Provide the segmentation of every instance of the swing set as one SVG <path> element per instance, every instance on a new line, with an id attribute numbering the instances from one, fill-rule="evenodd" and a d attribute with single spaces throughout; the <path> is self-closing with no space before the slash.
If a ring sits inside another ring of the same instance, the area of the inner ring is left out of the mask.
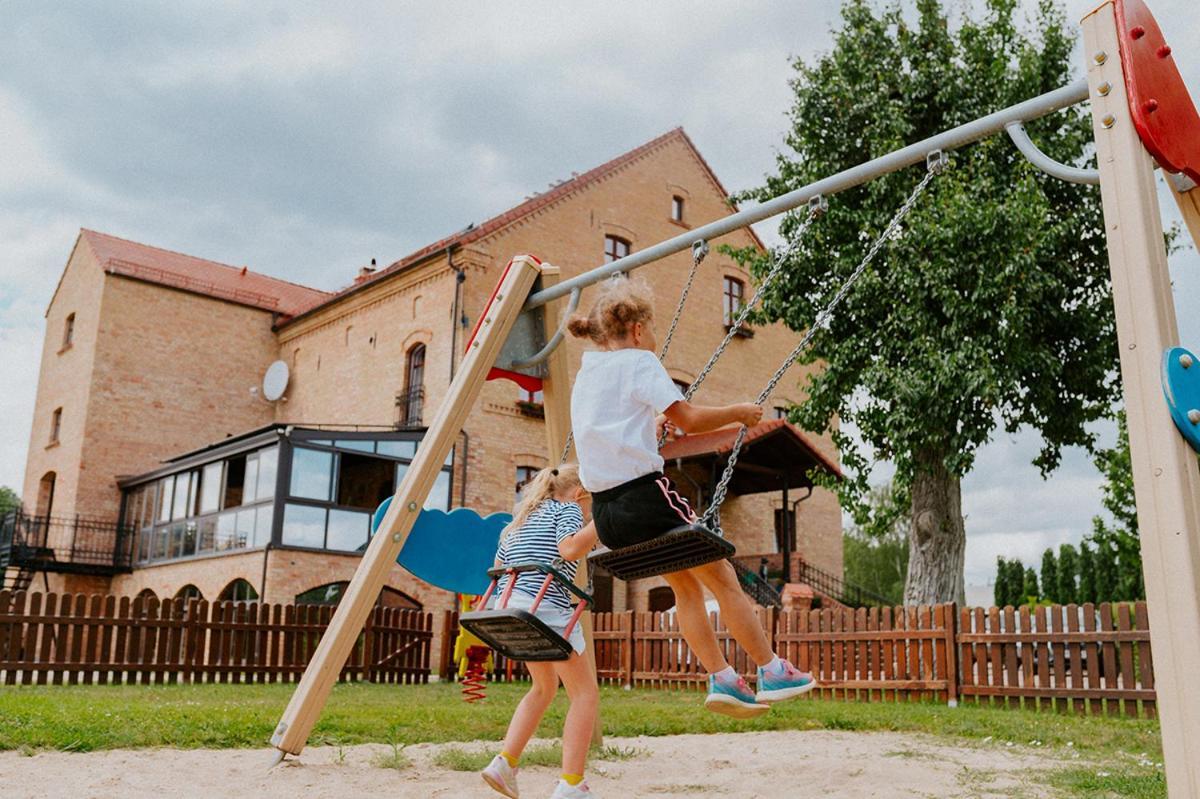
<path id="1" fill-rule="evenodd" d="M 464 577 L 460 560 L 445 553 L 461 544 L 447 515 L 420 508 L 486 380 L 509 379 L 530 390 L 543 390 L 548 452 L 564 461 L 570 452 L 569 378 L 563 342 L 567 317 L 578 307 L 583 290 L 618 272 L 627 272 L 692 248 L 692 269 L 663 345 L 668 349 L 708 241 L 783 212 L 807 209 L 792 245 L 777 251 L 761 285 L 685 395 L 694 394 L 758 300 L 784 268 L 793 249 L 836 194 L 919 164 L 926 172 L 855 269 L 831 297 L 756 399 L 764 402 L 901 225 L 930 184 L 949 166 L 949 152 L 1003 132 L 1029 161 L 1055 179 L 1101 187 L 1153 647 L 1168 789 L 1173 799 L 1200 795 L 1200 707 L 1188 685 L 1200 668 L 1200 469 L 1200 362 L 1179 344 L 1155 181 L 1156 164 L 1167 178 L 1193 238 L 1200 247 L 1200 119 L 1159 27 L 1143 0 L 1106 0 L 1082 20 L 1087 78 L 895 151 L 566 280 L 556 268 L 526 254 L 514 257 L 503 273 L 470 338 L 462 364 L 394 498 L 379 512 L 375 534 L 271 739 L 278 760 L 302 750 L 393 563 L 399 562 L 434 584 L 485 596 L 463 619 L 484 639 L 527 659 L 563 658 L 570 646 L 528 612 L 485 606 L 499 572 L 486 590 L 485 566 Z M 630 549 L 594 552 L 589 562 L 625 579 L 666 573 L 731 556 L 734 550 L 721 531 L 720 510 L 747 433 L 741 428 L 708 508 L 697 522 Z M 1038 150 L 1022 124 L 1089 100 L 1097 152 L 1097 169 L 1067 166 Z M 569 585 L 580 601 L 572 618 L 590 639 L 590 597 L 580 585 Z M 528 564 L 512 571 L 536 570 L 544 574 L 543 594 L 552 582 L 572 583 L 549 564 Z M 488 517 L 497 532 L 504 518 Z"/>

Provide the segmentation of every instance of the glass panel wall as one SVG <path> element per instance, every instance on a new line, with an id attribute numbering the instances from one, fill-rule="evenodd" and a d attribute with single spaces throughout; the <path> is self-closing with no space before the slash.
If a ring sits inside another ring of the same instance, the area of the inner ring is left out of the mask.
<path id="1" fill-rule="evenodd" d="M 139 534 L 135 557 L 139 563 L 178 559 L 264 546 L 270 541 L 279 447 L 274 446 L 247 453 L 241 453 L 213 463 L 165 477 L 129 490 L 126 495 L 126 522 Z"/>

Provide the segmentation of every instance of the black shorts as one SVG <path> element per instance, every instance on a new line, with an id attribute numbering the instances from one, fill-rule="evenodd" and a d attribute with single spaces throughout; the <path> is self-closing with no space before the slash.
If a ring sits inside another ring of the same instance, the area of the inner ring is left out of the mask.
<path id="1" fill-rule="evenodd" d="M 678 492 L 672 481 L 661 473 L 650 473 L 610 489 L 593 493 L 593 516 L 599 540 L 610 549 L 620 549 L 652 539 L 672 529 L 697 522 L 696 516 L 687 501 Z"/>

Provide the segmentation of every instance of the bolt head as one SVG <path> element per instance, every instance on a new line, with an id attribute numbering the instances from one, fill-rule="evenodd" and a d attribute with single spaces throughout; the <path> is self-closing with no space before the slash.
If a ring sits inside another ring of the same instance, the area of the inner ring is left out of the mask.
<path id="1" fill-rule="evenodd" d="M 1112 84 L 1106 80 L 1098 86 L 1098 93 L 1102 96 L 1108 96 L 1111 92 L 1112 88 Z"/>
<path id="2" fill-rule="evenodd" d="M 1145 33 L 1145 29 L 1141 26 L 1135 26 L 1130 32 L 1133 39 L 1138 40 L 1144 37 Z"/>
<path id="3" fill-rule="evenodd" d="M 401 539 L 400 533 L 397 533 L 393 534 L 392 539 L 394 543 L 399 543 Z"/>
<path id="4" fill-rule="evenodd" d="M 1148 114 L 1156 112 L 1159 107 L 1158 101 L 1152 98 L 1143 103 L 1143 110 Z"/>
<path id="5" fill-rule="evenodd" d="M 1111 129 L 1115 124 L 1115 116 L 1108 114 L 1103 117 L 1101 121 L 1102 125 L 1105 129 Z"/>
<path id="6" fill-rule="evenodd" d="M 416 510 L 417 506 L 415 502 L 410 501 L 408 504 L 408 510 L 411 512 Z"/>
<path id="7" fill-rule="evenodd" d="M 1188 411 L 1187 416 L 1190 422 L 1194 425 L 1200 425 L 1200 410 L 1196 409 L 1192 409 Z"/>
<path id="8" fill-rule="evenodd" d="M 1164 44 L 1155 52 L 1159 59 L 1164 59 L 1170 56 L 1172 52 L 1172 48 L 1168 45 Z"/>
<path id="9" fill-rule="evenodd" d="M 1103 65 L 1107 61 L 1108 57 L 1106 51 L 1098 51 L 1094 56 L 1095 63 L 1099 65 Z"/>
<path id="10" fill-rule="evenodd" d="M 1190 368 L 1193 364 L 1193 359 L 1191 355 L 1185 353 L 1179 356 L 1179 362 L 1182 368 L 1186 369 Z"/>

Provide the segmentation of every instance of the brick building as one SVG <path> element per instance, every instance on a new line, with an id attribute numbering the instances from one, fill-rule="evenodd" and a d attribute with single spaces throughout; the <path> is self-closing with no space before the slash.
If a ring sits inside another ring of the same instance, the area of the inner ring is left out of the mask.
<path id="1" fill-rule="evenodd" d="M 20 519 L 9 520 L 0 552 L 10 558 L 6 579 L 41 582 L 52 590 L 293 601 L 332 601 L 353 573 L 367 538 L 369 511 L 394 489 L 457 368 L 466 337 L 510 256 L 527 251 L 560 267 L 565 278 L 730 213 L 726 191 L 683 131 L 677 129 L 478 225 L 473 225 L 381 269 L 364 268 L 343 291 L 327 293 L 257 273 L 88 231 L 80 231 L 49 309 Z M 800 559 L 840 576 L 842 564 L 840 510 L 832 493 L 811 487 L 805 473 L 812 467 L 836 471 L 837 454 L 828 435 L 800 431 L 777 416 L 796 399 L 805 367 L 797 366 L 768 405 L 768 420 L 754 430 L 722 518 L 743 563 L 757 571 L 763 559 L 778 573 L 786 560 L 793 579 Z M 509 510 L 521 480 L 548 463 L 538 399 L 509 382 L 488 382 L 428 504 L 435 507 L 470 506 L 484 513 Z M 750 277 L 717 247 L 760 245 L 748 229 L 709 243 L 714 250 L 702 266 L 665 366 L 681 385 L 691 381 L 727 330 L 728 317 L 748 296 Z M 777 325 L 759 326 L 736 338 L 697 396 L 698 403 L 720 404 L 751 399 L 795 343 L 795 333 Z M 732 437 L 720 431 L 671 442 L 663 453 L 681 488 L 703 507 Z M 596 587 L 601 609 L 660 608 L 674 604 L 660 579 L 613 585 L 601 578 Z M 670 319 L 691 264 L 687 252 L 638 271 L 654 287 L 660 325 Z M 394 567 L 381 601 L 431 609 L 451 608 L 453 598 Z M 290 374 L 283 396 L 269 401 L 261 387 L 267 368 L 283 360 Z M 583 346 L 572 340 L 567 345 L 571 372 L 578 369 Z"/>

